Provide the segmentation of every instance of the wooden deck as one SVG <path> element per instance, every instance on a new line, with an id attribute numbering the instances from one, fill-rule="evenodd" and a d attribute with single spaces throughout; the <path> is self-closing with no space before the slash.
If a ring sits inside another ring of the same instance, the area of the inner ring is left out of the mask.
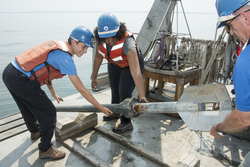
<path id="1" fill-rule="evenodd" d="M 232 136 L 228 136 L 223 139 L 215 139 L 207 132 L 198 132 L 190 131 L 182 120 L 171 117 L 166 114 L 142 114 L 138 117 L 132 119 L 134 129 L 123 134 L 115 134 L 110 130 L 121 121 L 115 120 L 107 122 L 102 120 L 103 113 L 97 113 L 98 126 L 93 127 L 81 132 L 62 141 L 58 140 L 54 137 L 52 141 L 57 148 L 66 152 L 66 156 L 63 160 L 53 161 L 39 159 L 37 145 L 40 140 L 32 141 L 24 123 L 21 118 L 21 114 L 19 113 L 8 117 L 0 119 L 0 135 L 1 139 L 0 144 L 1 149 L 6 151 L 0 152 L 0 157 L 1 165 L 8 166 L 65 166 L 69 167 L 82 166 L 112 166 L 117 167 L 140 166 L 150 167 L 169 166 L 216 166 L 220 167 L 227 166 L 235 166 L 239 164 L 245 155 L 250 149 L 248 141 L 238 139 Z M 165 100 L 173 100 L 174 92 L 174 87 L 167 83 L 164 88 L 156 90 L 156 93 L 148 93 L 150 98 L 156 100 L 162 96 L 166 98 Z M 110 90 L 106 89 L 98 92 L 92 92 L 95 98 L 102 104 L 110 103 Z M 79 93 L 71 96 L 64 98 L 64 103 L 77 104 L 89 104 Z M 66 118 L 75 119 L 79 113 L 69 113 L 58 113 L 58 123 Z"/>
<path id="2" fill-rule="evenodd" d="M 25 124 L 23 118 L 22 120 L 22 115 L 19 113 L 11 115 L 10 116 L 4 117 L 0 119 L 0 142 L 7 139 L 24 132 L 27 131 L 27 128 Z"/>

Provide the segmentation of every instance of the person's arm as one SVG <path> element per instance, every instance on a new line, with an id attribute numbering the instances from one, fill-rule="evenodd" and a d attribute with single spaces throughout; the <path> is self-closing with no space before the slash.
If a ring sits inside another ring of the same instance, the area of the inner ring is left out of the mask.
<path id="1" fill-rule="evenodd" d="M 216 129 L 217 126 L 217 131 L 225 133 L 234 133 L 239 132 L 245 129 L 250 126 L 250 111 L 248 112 L 244 112 L 240 111 L 235 108 L 233 111 L 234 112 L 229 113 L 224 120 L 224 121 L 217 125 L 217 124 L 212 127 L 210 131 L 210 134 L 216 138 L 223 138 L 223 136 L 217 134 Z"/>
<path id="2" fill-rule="evenodd" d="M 96 47 L 96 52 L 94 60 L 92 73 L 91 80 L 92 78 L 91 86 L 93 90 L 97 85 L 97 75 L 100 67 L 103 60 L 103 59 L 102 55 L 98 52 L 98 47 Z"/>
<path id="3" fill-rule="evenodd" d="M 56 99 L 59 104 L 61 103 L 59 102 L 64 100 L 56 94 L 53 86 L 52 81 L 50 81 L 51 83 L 51 85 L 46 84 L 53 98 L 54 97 Z"/>
<path id="4" fill-rule="evenodd" d="M 144 87 L 144 83 L 143 78 L 141 74 L 141 71 L 137 54 L 136 48 L 134 47 L 127 52 L 127 58 L 129 65 L 129 69 L 130 67 L 131 74 L 135 83 L 139 96 L 139 100 L 141 101 L 142 99 L 147 102 L 148 102 L 145 96 Z"/>
<path id="5" fill-rule="evenodd" d="M 77 75 L 68 75 L 71 81 L 75 87 L 84 98 L 96 107 L 105 114 L 107 115 L 112 114 L 112 110 L 111 112 L 108 108 L 102 106 L 92 95 L 89 91 L 85 88 L 80 79 Z"/>

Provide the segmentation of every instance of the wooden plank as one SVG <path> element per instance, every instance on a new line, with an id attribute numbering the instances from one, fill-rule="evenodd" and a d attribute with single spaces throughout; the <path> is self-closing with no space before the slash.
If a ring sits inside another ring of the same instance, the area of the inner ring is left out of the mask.
<path id="1" fill-rule="evenodd" d="M 74 135 L 92 127 L 95 127 L 98 123 L 97 118 L 97 114 L 95 113 L 88 113 L 82 114 L 84 113 L 79 113 L 77 117 L 74 121 L 68 118 L 62 119 L 64 120 L 57 121 L 55 131 L 55 135 L 57 139 L 63 140 L 68 138 Z"/>
<path id="2" fill-rule="evenodd" d="M 175 95 L 174 101 L 178 101 L 182 94 L 184 90 L 184 85 L 182 85 L 176 84 Z"/>
<path id="3" fill-rule="evenodd" d="M 19 126 L 15 128 L 8 131 L 4 132 L 0 134 L 0 141 L 2 141 L 14 136 L 24 132 L 28 130 L 26 126 L 27 125 L 22 125 L 20 126 Z"/>
<path id="4" fill-rule="evenodd" d="M 178 161 L 178 167 L 200 167 L 200 160 L 196 157 L 190 154 L 184 154 Z"/>
<path id="5" fill-rule="evenodd" d="M 19 119 L 13 122 L 7 123 L 9 124 L 5 124 L 1 126 L 0 127 L 0 133 L 2 133 L 9 130 L 19 126 L 25 124 L 24 120 L 23 119 Z"/>
<path id="6" fill-rule="evenodd" d="M 149 94 L 149 80 L 151 79 L 144 77 L 143 76 L 144 82 L 144 87 L 145 95 Z"/>
<path id="7" fill-rule="evenodd" d="M 143 75 L 144 78 L 149 78 L 158 80 L 164 82 L 168 82 L 176 84 L 177 82 L 180 85 L 186 85 L 188 83 L 192 82 L 192 81 L 200 78 L 201 73 L 201 69 L 196 69 L 189 73 L 187 73 L 184 75 L 180 73 L 177 75 L 165 75 L 160 73 L 156 73 L 149 71 L 146 69 L 145 68 Z M 176 80 L 178 77 L 178 81 Z"/>
<path id="8" fill-rule="evenodd" d="M 160 89 L 158 88 L 163 88 L 164 86 L 164 84 L 165 82 L 159 80 L 158 83 L 158 84 L 157 88 Z"/>
<path id="9" fill-rule="evenodd" d="M 2 125 L 6 124 L 10 122 L 12 122 L 19 119 L 22 119 L 22 117 L 21 113 L 16 113 L 18 114 L 14 114 L 0 119 L 0 125 Z"/>
<path id="10" fill-rule="evenodd" d="M 143 77 L 148 78 L 154 79 L 166 82 L 175 83 L 176 83 L 176 76 L 174 75 L 169 75 L 159 74 L 153 73 L 145 69 L 144 68 Z"/>
<path id="11" fill-rule="evenodd" d="M 198 85 L 199 81 L 199 79 L 196 79 L 190 82 L 190 86 L 194 85 Z"/>
<path id="12" fill-rule="evenodd" d="M 96 126 L 94 129 L 99 132 L 103 134 L 125 146 L 136 152 L 141 155 L 142 155 L 147 158 L 161 165 L 162 166 L 167 167 L 171 166 L 176 166 L 176 164 L 171 160 L 164 160 L 164 162 L 162 161 L 162 157 L 158 154 L 139 145 L 133 142 L 118 134 L 114 133 L 111 131 L 105 128 L 100 126 Z"/>
<path id="13" fill-rule="evenodd" d="M 57 137 L 56 139 L 60 142 L 65 146 L 80 156 L 84 159 L 91 163 L 92 164 L 97 167 L 111 167 L 111 165 L 107 162 L 98 157 L 92 153 L 82 146 L 75 142 L 71 139 L 68 139 L 64 141 L 60 140 Z"/>

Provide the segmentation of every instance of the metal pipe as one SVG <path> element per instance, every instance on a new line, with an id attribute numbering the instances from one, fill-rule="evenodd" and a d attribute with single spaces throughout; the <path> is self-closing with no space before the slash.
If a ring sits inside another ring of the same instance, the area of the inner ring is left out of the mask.
<path id="1" fill-rule="evenodd" d="M 132 108 L 134 113 L 135 113 L 136 116 L 136 114 L 149 113 L 178 113 L 177 110 L 177 102 L 159 102 L 155 103 L 140 103 L 134 104 Z"/>
<path id="2" fill-rule="evenodd" d="M 119 113 L 123 114 L 126 118 L 131 118 L 136 115 L 144 113 L 177 113 L 184 110 L 187 111 L 199 111 L 198 103 L 187 103 L 169 102 L 165 102 L 145 103 L 139 103 L 137 99 L 133 99 L 130 98 L 126 99 L 122 102 L 118 104 L 103 104 L 103 106 L 108 108 L 115 113 Z M 56 105 L 56 108 L 58 112 L 100 112 L 100 110 L 95 107 L 96 106 L 90 105 Z"/>
<path id="3" fill-rule="evenodd" d="M 124 115 L 124 116 L 128 118 L 132 118 L 133 114 L 131 110 L 131 106 L 130 103 L 131 99 L 129 98 L 127 99 L 126 99 L 122 102 L 118 104 L 103 104 L 101 105 L 108 108 L 114 113 L 120 113 Z M 62 105 L 58 104 L 56 105 L 55 105 L 57 112 L 102 112 L 99 109 L 92 105 Z"/>

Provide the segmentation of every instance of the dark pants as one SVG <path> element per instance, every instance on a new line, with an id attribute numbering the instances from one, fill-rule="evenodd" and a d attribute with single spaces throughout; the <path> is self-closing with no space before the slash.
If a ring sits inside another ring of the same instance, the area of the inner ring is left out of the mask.
<path id="1" fill-rule="evenodd" d="M 7 88 L 11 94 L 19 108 L 27 127 L 30 132 L 36 132 L 40 131 L 41 137 L 41 141 L 39 144 L 39 150 L 43 151 L 47 151 L 51 144 L 51 140 L 53 136 L 56 123 L 56 111 L 55 107 L 51 101 L 44 92 L 36 81 L 32 81 L 24 74 L 18 70 L 10 63 L 3 72 L 2 78 Z"/>
<path id="2" fill-rule="evenodd" d="M 127 98 L 131 98 L 132 97 L 132 93 L 135 87 L 135 84 L 129 68 L 130 67 L 121 68 L 111 63 L 108 63 L 108 68 L 109 80 L 111 88 L 112 99 L 111 103 L 113 104 L 117 104 L 121 102 Z M 122 115 L 121 118 L 121 122 L 122 124 L 126 124 L 131 122 L 131 119 L 126 117 Z M 142 56 L 140 56 L 139 59 L 141 73 L 143 73 L 144 67 L 144 61 Z"/>

